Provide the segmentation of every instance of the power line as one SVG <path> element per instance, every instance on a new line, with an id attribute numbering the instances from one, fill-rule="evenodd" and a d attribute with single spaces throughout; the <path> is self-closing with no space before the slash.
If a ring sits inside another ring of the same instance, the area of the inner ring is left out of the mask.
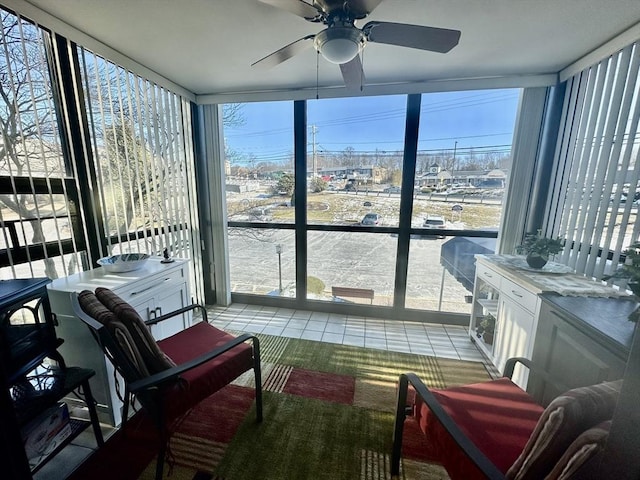
<path id="1" fill-rule="evenodd" d="M 456 146 L 456 157 L 467 157 L 471 155 L 487 155 L 491 154 L 502 155 L 507 155 L 511 153 L 512 144 L 497 144 L 499 145 L 476 146 L 462 147 Z M 251 159 L 234 159 L 233 165 L 243 165 L 260 162 L 267 163 L 281 163 L 290 162 L 292 156 L 291 152 L 279 154 L 255 156 Z M 370 150 L 366 151 L 356 151 L 355 155 L 362 157 L 391 158 L 396 158 L 402 156 L 403 151 L 399 150 L 395 152 L 387 152 L 376 150 Z M 434 148 L 432 149 L 420 149 L 416 152 L 418 156 L 441 155 L 453 151 L 453 148 Z M 339 150 L 328 150 L 322 149 L 316 153 L 318 157 L 339 157 L 343 155 L 345 151 Z M 313 153 L 309 151 L 308 155 Z"/>
<path id="2" fill-rule="evenodd" d="M 500 101 L 511 99 L 519 94 L 516 92 L 505 92 L 501 91 L 489 94 L 477 94 L 453 100 L 445 100 L 438 102 L 423 102 L 421 109 L 421 113 L 432 113 L 476 106 L 492 103 L 496 103 Z M 404 118 L 406 110 L 403 108 L 398 108 L 375 113 L 367 113 L 330 120 L 324 121 L 315 121 L 314 124 L 320 127 L 327 127 L 352 124 L 364 121 L 369 122 L 387 120 L 394 118 Z M 293 126 L 290 127 L 250 132 L 242 131 L 242 127 L 235 129 L 229 130 L 224 134 L 228 138 L 233 138 L 240 137 L 247 138 L 252 138 L 264 136 L 271 136 L 286 133 L 293 133 Z M 480 101 L 472 100 L 476 97 L 484 98 Z"/>
<path id="3" fill-rule="evenodd" d="M 504 133 L 499 133 L 479 135 L 459 136 L 447 137 L 435 138 L 419 139 L 420 143 L 436 141 L 457 140 L 461 139 L 482 138 L 490 137 L 495 136 L 499 136 L 512 135 L 512 132 L 506 132 Z M 402 145 L 404 141 L 400 140 L 398 141 L 375 141 L 353 142 L 323 142 L 322 145 L 348 145 L 371 144 L 392 144 L 396 143 Z"/>

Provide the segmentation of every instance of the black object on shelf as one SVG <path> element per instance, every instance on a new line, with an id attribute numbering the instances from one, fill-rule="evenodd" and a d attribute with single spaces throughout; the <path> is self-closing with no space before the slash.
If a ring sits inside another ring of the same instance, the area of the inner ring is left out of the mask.
<path id="1" fill-rule="evenodd" d="M 66 370 L 57 366 L 45 365 L 41 365 L 28 374 L 11 385 L 10 390 L 19 423 L 24 423 L 25 419 L 33 417 L 33 412 L 37 413 L 58 400 L 64 393 L 66 376 Z"/>
<path id="2" fill-rule="evenodd" d="M 7 407 L 1 417 L 6 433 L 1 439 L 0 445 L 13 452 L 6 470 L 21 478 L 34 473 L 41 468 L 63 448 L 76 438 L 83 430 L 92 425 L 98 447 L 104 443 L 98 419 L 95 400 L 88 380 L 96 374 L 93 370 L 79 367 L 68 367 L 57 349 L 64 341 L 58 338 L 55 329 L 55 317 L 51 312 L 46 285 L 51 282 L 48 278 L 38 279 L 0 280 L 0 381 L 2 405 Z M 20 429 L 72 392 L 86 403 L 90 420 L 70 419 L 70 433 L 56 445 L 52 445 L 52 451 L 30 467 L 25 452 L 15 445 L 23 447 Z"/>
<path id="3" fill-rule="evenodd" d="M 89 379 L 95 374 L 94 370 L 76 367 L 65 367 L 64 375 L 53 380 L 54 388 L 48 391 L 44 389 L 45 393 L 36 397 L 37 401 L 32 403 L 28 402 L 16 406 L 16 412 L 20 426 L 24 425 L 44 410 L 58 403 L 60 399 L 72 392 L 78 392 L 84 399 L 89 412 L 90 420 L 71 419 L 72 425 L 72 433 L 51 452 L 48 457 L 31 470 L 33 474 L 41 468 L 63 448 L 70 443 L 91 424 L 93 429 L 97 445 L 102 446 L 104 442 L 100 428 L 94 399 L 90 388 Z M 53 391 L 58 392 L 54 396 Z"/>
<path id="4" fill-rule="evenodd" d="M 29 279 L 6 280 L 0 281 L 0 360 L 4 367 L 9 383 L 11 383 L 36 367 L 45 358 L 58 348 L 62 342 L 58 339 L 55 330 L 55 318 L 51 311 L 47 295 L 46 285 L 52 281 L 47 278 Z"/>

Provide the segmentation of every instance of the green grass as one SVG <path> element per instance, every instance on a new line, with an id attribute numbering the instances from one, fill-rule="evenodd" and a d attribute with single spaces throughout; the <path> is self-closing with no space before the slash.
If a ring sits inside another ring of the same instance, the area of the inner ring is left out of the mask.
<path id="1" fill-rule="evenodd" d="M 337 194 L 328 192 L 309 194 L 307 214 L 308 222 L 324 224 L 328 223 L 351 224 L 359 223 L 366 213 L 373 212 L 380 213 L 383 217 L 383 224 L 391 226 L 398 224 L 400 201 L 399 196 L 390 196 L 382 193 L 378 196 L 370 195 Z M 452 214 L 451 207 L 456 203 L 437 200 L 431 200 L 426 196 L 419 196 L 414 200 L 413 209 L 413 220 L 414 226 L 421 225 L 424 218 L 428 215 L 441 215 L 448 221 L 457 221 L 459 217 L 466 229 L 481 229 L 498 226 L 502 209 L 502 205 L 467 203 L 462 203 L 463 211 L 460 216 Z M 275 208 L 272 213 L 273 221 L 278 222 L 294 222 L 294 208 L 281 206 Z M 363 206 L 366 201 L 371 202 L 372 206 Z"/>

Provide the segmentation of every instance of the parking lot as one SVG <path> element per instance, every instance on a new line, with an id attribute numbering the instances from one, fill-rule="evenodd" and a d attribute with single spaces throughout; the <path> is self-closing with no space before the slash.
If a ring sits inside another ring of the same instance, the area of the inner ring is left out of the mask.
<path id="1" fill-rule="evenodd" d="M 389 306 L 393 304 L 397 236 L 387 234 L 348 232 L 322 232 L 314 231 L 308 233 L 308 274 L 322 281 L 324 288 L 320 294 L 309 294 L 313 298 L 331 301 L 331 286 L 342 286 L 374 289 L 375 293 L 374 304 Z M 234 229 L 230 236 L 230 257 L 232 291 L 259 294 L 278 294 L 280 280 L 276 245 L 282 245 L 281 261 L 283 294 L 291 296 L 295 295 L 295 255 L 294 234 L 293 230 L 270 230 L 258 232 Z M 470 312 L 463 298 L 470 293 L 443 268 L 440 262 L 440 248 L 447 238 L 411 238 L 409 259 L 406 306 L 412 308 L 461 312 Z"/>

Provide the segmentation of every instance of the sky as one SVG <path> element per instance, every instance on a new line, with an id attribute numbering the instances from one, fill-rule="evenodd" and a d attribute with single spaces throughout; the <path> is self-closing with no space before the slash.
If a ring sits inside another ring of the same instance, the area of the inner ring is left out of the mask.
<path id="1" fill-rule="evenodd" d="M 437 152 L 456 149 L 461 153 L 471 148 L 477 151 L 505 151 L 511 144 L 520 91 L 519 89 L 510 89 L 422 94 L 419 142 L 419 150 Z M 393 152 L 403 149 L 405 113 L 407 97 L 403 95 L 310 100 L 307 104 L 308 148 L 311 153 L 314 145 L 318 152 L 339 152 L 349 147 L 361 152 Z M 241 111 L 245 121 L 244 125 L 225 128 L 225 140 L 229 148 L 246 156 L 252 154 L 256 162 L 265 161 L 273 162 L 290 158 L 293 148 L 293 102 L 244 103 Z"/>

